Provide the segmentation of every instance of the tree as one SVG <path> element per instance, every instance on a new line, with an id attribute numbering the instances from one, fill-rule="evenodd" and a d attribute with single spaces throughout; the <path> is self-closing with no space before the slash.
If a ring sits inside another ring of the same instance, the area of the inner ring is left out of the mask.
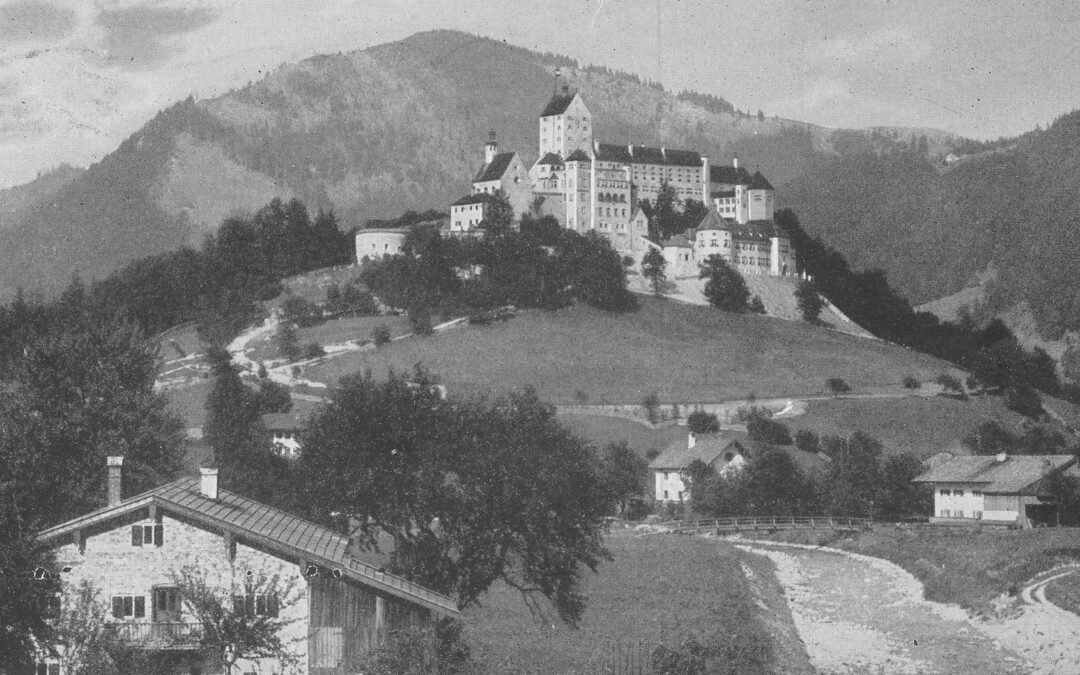
<path id="1" fill-rule="evenodd" d="M 944 392 L 962 398 L 966 397 L 964 386 L 958 378 L 947 373 L 940 373 L 934 381 L 941 386 Z"/>
<path id="2" fill-rule="evenodd" d="M 626 440 L 621 442 L 609 444 L 605 449 L 603 457 L 603 474 L 620 513 L 626 513 L 631 502 L 642 497 L 645 493 L 645 487 L 648 476 L 648 464 L 641 456 L 629 449 Z"/>
<path id="3" fill-rule="evenodd" d="M 720 255 L 710 255 L 701 266 L 699 277 L 706 280 L 704 293 L 711 306 L 725 311 L 741 313 L 747 310 L 750 293 L 742 276 L 730 267 Z"/>
<path id="4" fill-rule="evenodd" d="M 202 627 L 201 648 L 212 654 L 223 654 L 227 645 L 234 659 L 225 663 L 227 673 L 231 673 L 235 661 L 265 658 L 274 658 L 286 665 L 298 663 L 297 647 L 282 638 L 282 630 L 297 620 L 284 617 L 281 611 L 297 602 L 301 596 L 293 578 L 284 579 L 280 576 L 250 571 L 242 580 L 224 584 L 222 579 L 212 578 L 206 568 L 187 564 L 172 576 L 182 598 Z"/>
<path id="5" fill-rule="evenodd" d="M 850 386 L 842 378 L 829 378 L 826 383 L 826 385 L 830 392 L 836 397 L 842 394 L 850 393 L 852 390 Z"/>
<path id="6" fill-rule="evenodd" d="M 800 515 L 808 511 L 813 501 L 812 485 L 787 452 L 768 447 L 751 461 L 745 471 L 746 475 L 743 494 L 752 513 L 760 515 Z"/>
<path id="7" fill-rule="evenodd" d="M 642 407 L 646 413 L 646 417 L 651 424 L 655 424 L 659 422 L 659 413 L 660 401 L 657 392 L 651 392 L 642 399 Z"/>
<path id="8" fill-rule="evenodd" d="M 299 338 L 296 329 L 287 319 L 283 319 L 278 325 L 275 335 L 275 342 L 279 356 L 290 362 L 296 361 L 302 359 L 302 350 L 299 343 Z"/>
<path id="9" fill-rule="evenodd" d="M 720 427 L 718 419 L 715 414 L 708 413 L 702 410 L 696 410 L 687 417 L 687 424 L 690 432 L 696 434 L 716 433 L 720 431 Z"/>
<path id="10" fill-rule="evenodd" d="M 663 283 L 666 279 L 665 269 L 667 262 L 663 255 L 659 250 L 650 247 L 642 259 L 641 265 L 642 269 L 642 273 L 645 278 L 649 279 L 652 285 L 654 294 L 660 295 Z"/>
<path id="11" fill-rule="evenodd" d="M 847 439 L 839 437 L 827 437 L 822 440 L 824 451 L 831 459 L 823 483 L 822 496 L 829 514 L 848 516 L 871 517 L 875 516 L 875 502 L 881 501 L 880 490 L 882 484 L 880 458 L 883 450 L 880 441 L 862 432 L 856 432 Z"/>
<path id="12" fill-rule="evenodd" d="M 1007 408 L 1033 419 L 1040 419 L 1044 413 L 1040 397 L 1034 389 L 1023 383 L 1017 383 L 1007 388 L 1004 393 L 1005 404 Z"/>
<path id="13" fill-rule="evenodd" d="M 4 492 L 9 483 L 0 484 L 0 497 L 4 498 L 4 506 L 0 506 L 0 652 L 4 657 L 4 667 L 11 668 L 11 672 L 32 672 L 37 645 L 50 645 L 54 638 L 54 631 L 48 620 L 48 608 L 55 594 L 60 591 L 58 571 L 51 551 L 36 543 L 31 532 L 24 526 L 14 510 L 6 505 L 11 503 L 11 495 Z M 46 578 L 36 578 L 34 571 L 38 569 L 48 570 Z"/>
<path id="14" fill-rule="evenodd" d="M 809 430 L 802 429 L 797 431 L 794 435 L 794 442 L 797 448 L 802 451 L 817 454 L 820 450 L 820 440 L 817 434 Z"/>
<path id="15" fill-rule="evenodd" d="M 795 294 L 798 308 L 804 321 L 814 324 L 818 323 L 820 313 L 824 307 L 824 303 L 819 295 L 810 282 L 804 280 L 799 284 Z"/>
<path id="16" fill-rule="evenodd" d="M 880 468 L 881 490 L 875 508 L 874 517 L 886 520 L 901 520 L 914 517 L 922 517 L 932 512 L 933 506 L 932 488 L 927 485 L 911 482 L 914 478 L 924 472 L 925 468 L 922 460 L 908 452 L 886 457 Z"/>
<path id="17" fill-rule="evenodd" d="M 329 402 L 316 413 L 305 433 L 298 478 L 311 518 L 336 524 L 371 544 L 376 528 L 391 534 L 396 542 L 388 570 L 456 598 L 460 608 L 473 604 L 499 578 L 518 591 L 529 606 L 539 611 L 537 597 L 547 597 L 563 620 L 573 625 L 580 619 L 585 599 L 579 587 L 584 568 L 595 570 L 609 555 L 603 544 L 604 520 L 613 504 L 597 454 L 557 422 L 555 409 L 528 390 L 491 402 L 442 399 L 425 371 L 419 370 L 410 377 L 394 374 L 378 383 L 369 374 L 344 377 Z"/>

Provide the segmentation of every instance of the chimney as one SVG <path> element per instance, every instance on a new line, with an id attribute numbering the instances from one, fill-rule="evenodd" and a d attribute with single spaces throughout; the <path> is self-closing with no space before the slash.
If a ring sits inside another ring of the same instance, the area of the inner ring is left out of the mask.
<path id="1" fill-rule="evenodd" d="M 634 155 L 634 145 L 632 142 L 630 145 L 626 146 L 627 151 L 629 151 L 631 157 L 635 156 Z"/>
<path id="2" fill-rule="evenodd" d="M 200 491 L 202 495 L 210 499 L 218 499 L 218 468 L 200 468 Z"/>
<path id="3" fill-rule="evenodd" d="M 733 160 L 733 168 L 738 169 L 738 159 L 736 155 Z"/>
<path id="4" fill-rule="evenodd" d="M 107 506 L 114 506 L 120 503 L 122 498 L 122 474 L 123 456 L 109 456 L 107 459 L 108 475 L 107 494 Z"/>
<path id="5" fill-rule="evenodd" d="M 489 132 L 489 139 L 485 146 L 485 166 L 489 165 L 494 159 L 498 150 L 498 144 L 496 138 L 496 134 L 494 130 Z"/>
<path id="6" fill-rule="evenodd" d="M 696 438 L 693 432 L 688 433 L 688 449 L 694 448 L 696 444 Z"/>

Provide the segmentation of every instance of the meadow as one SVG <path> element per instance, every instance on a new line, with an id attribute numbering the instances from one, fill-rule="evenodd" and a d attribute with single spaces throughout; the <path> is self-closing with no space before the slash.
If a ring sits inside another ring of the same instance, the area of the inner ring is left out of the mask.
<path id="1" fill-rule="evenodd" d="M 696 537 L 656 534 L 641 536 L 626 531 L 610 534 L 607 544 L 615 559 L 601 564 L 598 574 L 586 573 L 588 598 L 584 618 L 577 629 L 562 625 L 556 617 L 532 615 L 516 591 L 504 586 L 496 586 L 482 599 L 482 605 L 465 611 L 466 635 L 471 645 L 476 672 L 490 673 L 534 673 L 607 672 L 613 657 L 631 652 L 646 660 L 654 647 L 661 644 L 677 649 L 690 637 L 717 654 L 708 672 L 731 673 L 811 673 L 809 663 L 792 625 L 790 614 L 767 559 L 740 553 L 724 542 Z"/>

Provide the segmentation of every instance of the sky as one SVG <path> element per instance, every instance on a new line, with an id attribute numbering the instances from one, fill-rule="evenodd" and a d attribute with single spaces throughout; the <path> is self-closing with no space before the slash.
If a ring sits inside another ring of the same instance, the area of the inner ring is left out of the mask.
<path id="1" fill-rule="evenodd" d="M 1080 106 L 1080 4 L 1071 0 L 1015 1 L 976 0 L 302 0 L 0 0 L 0 188 L 26 182 L 61 163 L 84 167 L 101 159 L 164 107 L 189 95 L 212 97 L 260 78 L 268 71 L 315 54 L 361 49 L 437 28 L 457 29 L 638 74 L 675 91 L 689 89 L 721 96 L 741 109 L 837 127 L 894 126 L 934 127 L 980 139 L 1020 134 Z"/>

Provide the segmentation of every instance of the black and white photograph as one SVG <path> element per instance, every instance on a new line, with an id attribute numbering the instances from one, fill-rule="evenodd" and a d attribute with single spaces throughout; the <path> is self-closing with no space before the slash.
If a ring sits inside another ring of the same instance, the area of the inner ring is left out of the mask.
<path id="1" fill-rule="evenodd" d="M 188 0 L 0 0 L 0 675 L 661 675 L 1080 674 L 1080 6 L 1068 0 Z"/>

